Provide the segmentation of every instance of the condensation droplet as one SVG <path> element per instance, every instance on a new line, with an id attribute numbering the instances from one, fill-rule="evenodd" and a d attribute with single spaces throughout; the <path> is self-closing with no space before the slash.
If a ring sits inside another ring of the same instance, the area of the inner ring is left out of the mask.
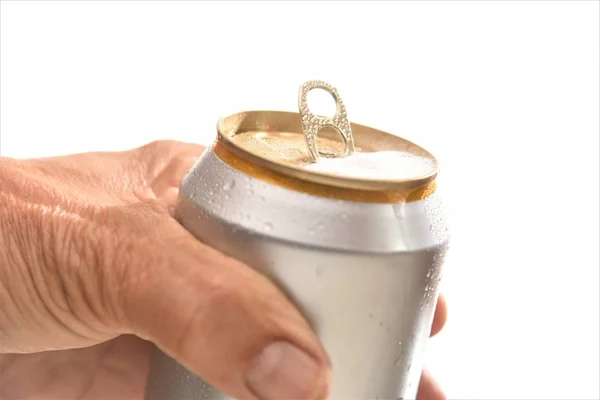
<path id="1" fill-rule="evenodd" d="M 401 202 L 399 203 L 393 204 L 393 207 L 396 218 L 400 219 L 404 219 L 405 217 L 406 204 L 405 202 Z"/>
<path id="2" fill-rule="evenodd" d="M 235 180 L 233 179 L 230 180 L 225 182 L 222 187 L 224 191 L 225 190 L 229 190 L 232 189 L 235 185 Z"/>
<path id="3" fill-rule="evenodd" d="M 263 228 L 265 231 L 269 232 L 273 229 L 273 225 L 269 222 L 265 222 L 267 223 L 264 223 Z"/>

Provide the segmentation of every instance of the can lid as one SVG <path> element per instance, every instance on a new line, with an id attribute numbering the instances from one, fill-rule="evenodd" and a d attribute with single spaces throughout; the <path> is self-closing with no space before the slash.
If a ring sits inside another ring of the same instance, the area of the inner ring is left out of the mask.
<path id="1" fill-rule="evenodd" d="M 434 180 L 438 170 L 437 160 L 425 149 L 403 138 L 366 126 L 349 122 L 345 107 L 336 89 L 321 81 L 310 81 L 301 86 L 299 94 L 299 113 L 276 111 L 253 111 L 241 112 L 221 119 L 218 123 L 218 139 L 228 150 L 248 161 L 279 173 L 312 182 L 337 187 L 361 190 L 390 191 L 399 191 L 419 188 Z M 336 114 L 330 118 L 313 114 L 308 110 L 307 93 L 316 87 L 330 92 L 336 102 Z"/>

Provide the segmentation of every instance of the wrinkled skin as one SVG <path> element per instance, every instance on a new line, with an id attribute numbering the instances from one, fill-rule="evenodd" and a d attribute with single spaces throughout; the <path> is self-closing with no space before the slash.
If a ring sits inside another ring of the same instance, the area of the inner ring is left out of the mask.
<path id="1" fill-rule="evenodd" d="M 198 242 L 171 217 L 181 178 L 204 149 L 200 146 L 176 142 L 156 142 L 134 150 L 117 153 L 92 153 L 36 160 L 0 159 L 0 399 L 112 399 L 142 400 L 153 342 L 221 391 L 242 399 L 325 398 L 330 384 L 330 364 L 325 352 L 301 314 L 271 282 L 250 268 Z M 304 365 L 311 365 L 310 374 L 295 374 L 291 381 L 280 368 L 255 370 L 257 359 L 268 344 L 283 341 L 302 351 Z M 441 400 L 445 397 L 425 370 L 419 388 L 419 400 Z M 446 319 L 446 304 L 440 297 L 431 334 L 440 331 Z"/>

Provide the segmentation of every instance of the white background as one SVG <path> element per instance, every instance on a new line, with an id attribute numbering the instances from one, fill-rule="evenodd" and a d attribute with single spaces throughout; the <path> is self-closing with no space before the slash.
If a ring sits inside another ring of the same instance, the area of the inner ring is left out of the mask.
<path id="1" fill-rule="evenodd" d="M 442 165 L 441 182 L 454 238 L 443 285 L 451 309 L 446 331 L 431 342 L 427 360 L 451 399 L 599 399 L 599 276 L 598 243 L 599 55 L 599 2 L 582 2 L 462 2 L 330 3 L 88 2 L 27 2 L 1 2 L 1 151 L 3 156 L 36 157 L 95 150 L 119 150 L 166 138 L 209 144 L 215 135 L 215 122 L 223 115 L 245 109 L 296 109 L 297 87 L 307 79 L 326 79 L 340 90 L 351 120 L 400 134 L 424 146 L 437 155 Z"/>

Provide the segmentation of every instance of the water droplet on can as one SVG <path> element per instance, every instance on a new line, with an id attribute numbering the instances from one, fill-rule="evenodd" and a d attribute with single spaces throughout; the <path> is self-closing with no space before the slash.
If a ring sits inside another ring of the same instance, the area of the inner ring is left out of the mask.
<path id="1" fill-rule="evenodd" d="M 222 187 L 223 189 L 224 190 L 228 190 L 232 189 L 235 185 L 235 180 L 233 179 L 230 180 L 225 182 Z"/>
<path id="2" fill-rule="evenodd" d="M 399 203 L 393 204 L 393 208 L 396 218 L 400 219 L 404 219 L 405 217 L 406 202 L 401 202 Z"/>

